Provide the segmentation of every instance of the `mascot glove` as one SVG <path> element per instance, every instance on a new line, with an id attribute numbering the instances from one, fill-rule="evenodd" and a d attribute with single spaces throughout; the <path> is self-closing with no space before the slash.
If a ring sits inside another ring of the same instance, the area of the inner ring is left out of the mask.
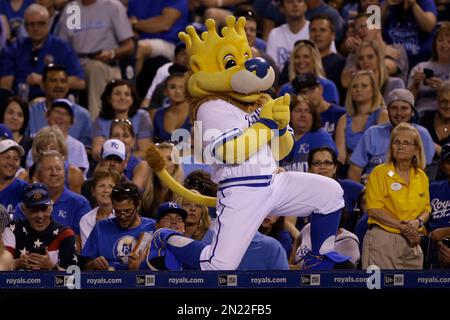
<path id="1" fill-rule="evenodd" d="M 290 97 L 287 93 L 282 97 L 280 97 L 275 100 L 272 106 L 272 114 L 273 118 L 272 118 L 277 124 L 279 129 L 285 129 L 288 125 L 290 121 L 290 111 L 289 107 L 290 101 Z"/>

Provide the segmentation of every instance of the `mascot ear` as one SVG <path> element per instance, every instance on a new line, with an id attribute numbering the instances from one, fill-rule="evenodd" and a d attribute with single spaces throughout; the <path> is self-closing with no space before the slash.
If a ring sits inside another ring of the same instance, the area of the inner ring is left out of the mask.
<path id="1" fill-rule="evenodd" d="M 200 72 L 202 68 L 201 69 L 201 64 L 198 58 L 196 57 L 191 57 L 190 62 L 189 62 L 191 70 L 195 73 Z"/>

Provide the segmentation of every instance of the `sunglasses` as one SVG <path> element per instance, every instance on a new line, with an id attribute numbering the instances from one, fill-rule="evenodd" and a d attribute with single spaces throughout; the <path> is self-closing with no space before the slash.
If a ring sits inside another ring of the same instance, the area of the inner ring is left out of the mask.
<path id="1" fill-rule="evenodd" d="M 187 188 L 194 189 L 198 191 L 202 194 L 207 194 L 211 193 L 211 189 L 208 184 L 207 184 L 204 182 L 197 179 L 191 178 L 187 178 L 186 180 L 185 178 L 184 184 Z"/>
<path id="2" fill-rule="evenodd" d="M 134 195 L 138 193 L 138 190 L 134 188 L 126 187 L 125 187 L 121 185 L 116 185 L 112 190 L 112 195 Z"/>
<path id="3" fill-rule="evenodd" d="M 133 125 L 131 121 L 127 119 L 115 119 L 114 118 L 113 123 L 124 123 L 131 127 L 133 127 Z"/>

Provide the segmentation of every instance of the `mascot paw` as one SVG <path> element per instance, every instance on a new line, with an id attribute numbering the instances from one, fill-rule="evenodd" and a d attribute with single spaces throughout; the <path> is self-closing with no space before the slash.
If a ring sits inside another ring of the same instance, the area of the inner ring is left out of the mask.
<path id="1" fill-rule="evenodd" d="M 148 148 L 145 153 L 144 159 L 153 170 L 157 172 L 162 171 L 164 168 L 165 170 L 166 162 L 160 150 L 153 144 L 151 144 Z"/>
<path id="2" fill-rule="evenodd" d="M 282 97 L 280 97 L 275 100 L 273 104 L 272 109 L 273 120 L 277 123 L 279 128 L 282 129 L 286 128 L 290 121 L 290 111 L 289 107 L 290 101 L 290 97 L 287 93 Z"/>

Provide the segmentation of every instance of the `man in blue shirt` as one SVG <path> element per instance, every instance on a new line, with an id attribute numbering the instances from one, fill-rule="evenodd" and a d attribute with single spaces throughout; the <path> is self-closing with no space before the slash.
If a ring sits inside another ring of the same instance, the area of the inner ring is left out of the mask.
<path id="1" fill-rule="evenodd" d="M 25 12 L 25 26 L 29 36 L 28 38 L 20 39 L 16 41 L 2 53 L 0 73 L 0 82 L 2 88 L 11 89 L 15 92 L 20 94 L 24 100 L 31 100 L 36 97 L 44 95 L 40 86 L 42 83 L 42 73 L 46 65 L 53 63 L 61 64 L 65 66 L 69 75 L 68 82 L 71 89 L 84 89 L 85 85 L 83 70 L 74 51 L 67 42 L 54 36 L 49 34 L 49 15 L 46 8 L 38 4 L 31 4 Z M 29 87 L 29 96 L 24 92 L 24 86 Z"/>
<path id="2" fill-rule="evenodd" d="M 367 175 L 378 165 L 383 163 L 386 159 L 386 155 L 390 144 L 390 137 L 392 129 L 402 122 L 411 122 L 414 112 L 413 108 L 414 104 L 414 96 L 408 89 L 395 89 L 389 93 L 387 104 L 388 104 L 388 114 L 390 122 L 380 125 L 373 126 L 367 129 L 358 143 L 352 154 L 350 161 L 351 162 L 348 173 L 348 178 L 360 183 L 362 174 Z M 418 131 L 421 137 L 424 148 L 427 165 L 431 163 L 435 152 L 435 145 L 427 129 L 419 125 L 411 123 Z"/>
<path id="3" fill-rule="evenodd" d="M 82 216 L 91 210 L 89 203 L 84 197 L 69 190 L 65 186 L 64 158 L 56 151 L 48 151 L 41 155 L 36 164 L 36 170 L 35 175 L 38 181 L 46 185 L 53 203 L 52 219 L 61 224 L 69 227 L 74 231 L 76 235 L 80 234 L 79 222 Z M 14 220 L 25 218 L 23 211 L 22 204 L 18 204 L 14 213 Z"/>
<path id="4" fill-rule="evenodd" d="M 24 149 L 13 140 L 8 139 L 0 141 L 0 202 L 11 216 L 17 204 L 23 200 L 23 190 L 27 183 L 15 177 L 15 175 L 20 166 L 20 160 L 24 153 Z"/>
<path id="5" fill-rule="evenodd" d="M 55 100 L 65 98 L 69 91 L 68 74 L 65 67 L 61 65 L 51 64 L 44 68 L 42 76 L 42 86 L 45 96 L 45 100 L 38 101 L 30 105 L 30 117 L 28 127 L 28 134 L 33 137 L 38 131 L 47 125 L 46 113 Z M 89 149 L 92 145 L 92 121 L 89 112 L 84 108 L 74 103 L 72 104 L 74 113 L 73 122 L 68 132 L 70 136 L 80 141 Z"/>
<path id="6" fill-rule="evenodd" d="M 111 196 L 115 217 L 97 222 L 87 240 L 82 252 L 82 256 L 87 258 L 86 269 L 93 270 L 105 270 L 128 269 L 129 256 L 134 250 L 141 233 L 155 231 L 155 221 L 149 218 L 141 217 L 140 213 L 142 205 L 142 198 L 138 187 L 129 181 L 115 186 L 112 191 Z"/>

